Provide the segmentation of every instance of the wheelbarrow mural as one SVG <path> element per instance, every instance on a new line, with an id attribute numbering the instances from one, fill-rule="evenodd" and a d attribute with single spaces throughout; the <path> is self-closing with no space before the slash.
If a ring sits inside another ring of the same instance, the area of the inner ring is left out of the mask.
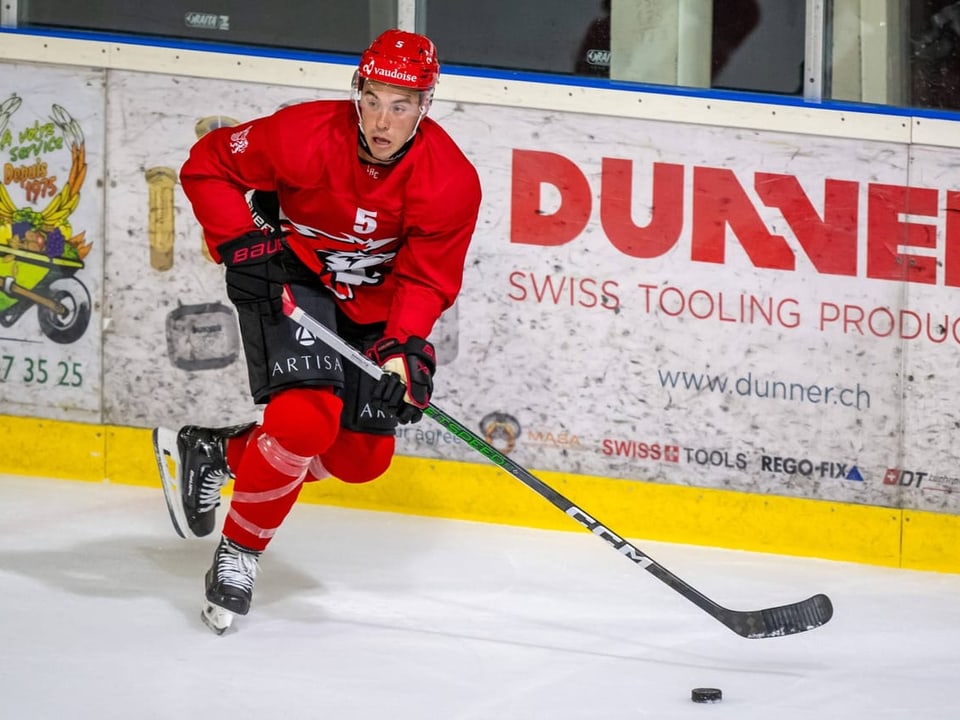
<path id="1" fill-rule="evenodd" d="M 71 166 L 67 179 L 42 211 L 28 207 L 17 207 L 4 186 L 0 183 L 0 327 L 12 327 L 31 307 L 38 307 L 38 320 L 42 333 L 52 341 L 63 344 L 75 342 L 84 334 L 90 322 L 92 302 L 88 289 L 75 275 L 84 265 L 84 259 L 93 247 L 86 241 L 84 231 L 74 235 L 69 219 L 79 203 L 81 187 L 86 174 L 84 136 L 78 123 L 60 106 L 54 104 L 51 115 L 52 124 L 58 128 L 71 154 Z M 15 95 L 0 104 L 0 132 L 20 105 L 20 99 Z M 26 186 L 33 180 L 27 168 L 20 184 Z"/>
<path id="2" fill-rule="evenodd" d="M 42 254 L 23 250 L 0 248 L 0 279 L 2 283 L 0 297 L 0 326 L 11 327 L 30 307 L 37 306 L 39 326 L 44 335 L 54 342 L 65 344 L 74 342 L 84 334 L 91 318 L 91 299 L 87 287 L 73 275 L 85 265 L 82 261 L 63 258 L 52 258 Z"/>

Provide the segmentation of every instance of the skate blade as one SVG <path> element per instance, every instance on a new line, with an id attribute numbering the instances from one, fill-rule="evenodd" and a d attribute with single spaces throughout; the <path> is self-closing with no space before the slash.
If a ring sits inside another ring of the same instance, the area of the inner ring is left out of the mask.
<path id="1" fill-rule="evenodd" d="M 177 446 L 177 431 L 159 427 L 153 430 L 152 436 L 155 455 L 165 500 L 170 518 L 176 533 L 182 538 L 189 538 L 196 537 L 190 531 L 184 511 L 181 497 L 179 457 Z"/>
<path id="2" fill-rule="evenodd" d="M 232 625 L 234 615 L 232 612 L 208 602 L 206 602 L 201 612 L 201 618 L 206 626 L 218 635 L 224 634 Z"/>

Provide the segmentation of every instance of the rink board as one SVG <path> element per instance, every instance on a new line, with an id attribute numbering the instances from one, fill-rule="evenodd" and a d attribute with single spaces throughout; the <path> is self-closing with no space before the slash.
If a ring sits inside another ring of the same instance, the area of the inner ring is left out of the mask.
<path id="1" fill-rule="evenodd" d="M 689 97 L 668 116 L 649 110 L 649 93 L 590 90 L 604 105 L 513 105 L 464 96 L 476 81 L 450 75 L 430 111 L 476 164 L 485 195 L 459 298 L 434 327 L 439 373 L 435 401 L 623 535 L 917 568 L 954 570 L 960 486 L 952 445 L 957 422 L 951 405 L 960 332 L 960 191 L 954 189 L 960 151 L 903 116 L 780 108 L 778 117 L 808 118 L 812 135 L 799 126 L 737 127 L 705 112 L 714 103 Z M 2 471 L 154 485 L 148 427 L 232 423 L 255 419 L 233 309 L 225 295 L 221 268 L 204 255 L 201 234 L 176 175 L 198 136 L 306 99 L 345 97 L 347 84 L 333 77 L 314 83 L 266 84 L 125 69 L 8 63 L 10 84 L 0 97 L 0 151 L 5 153 L 1 206 L 14 211 L 0 226 L 0 278 L 19 288 L 1 296 L 0 379 L 5 413 L 34 420 L 8 420 Z M 364 487 L 321 482 L 304 490 L 305 501 L 543 527 L 577 527 L 510 476 L 482 462 L 463 440 L 426 422 L 398 430 L 398 458 L 387 477 Z M 624 113 L 641 99 L 646 110 Z"/>
<path id="2" fill-rule="evenodd" d="M 749 493 L 621 480 L 530 469 L 542 480 L 624 537 L 946 572 L 960 572 L 960 561 L 954 551 L 960 538 L 960 520 L 954 515 L 795 498 L 762 496 Z M 305 486 L 300 502 L 559 530 L 577 530 L 581 527 L 507 473 L 489 464 L 398 456 L 387 474 L 369 485 L 351 485 L 330 479 Z M 1 473 L 159 487 L 148 430 L 4 416 L 0 421 L 8 450 L 0 460 Z M 50 452 L 50 438 L 57 438 L 57 452 Z M 165 512 L 158 493 L 158 512 Z"/>

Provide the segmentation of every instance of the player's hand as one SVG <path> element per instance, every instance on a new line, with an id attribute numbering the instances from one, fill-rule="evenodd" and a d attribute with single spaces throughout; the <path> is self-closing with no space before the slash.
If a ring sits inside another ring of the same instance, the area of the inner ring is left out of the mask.
<path id="1" fill-rule="evenodd" d="M 272 314 L 279 314 L 282 309 L 282 290 L 288 276 L 283 264 L 284 247 L 282 240 L 283 232 L 266 233 L 260 230 L 253 230 L 237 238 L 222 243 L 218 248 L 223 263 L 226 267 L 225 279 L 228 298 L 237 306 L 258 304 L 267 307 Z"/>
<path id="2" fill-rule="evenodd" d="M 388 337 L 380 339 L 367 353 L 369 357 L 379 364 L 384 373 L 371 392 L 371 400 L 384 411 L 395 415 L 401 424 L 416 423 L 422 418 L 422 411 L 428 406 L 433 389 L 433 377 L 436 367 L 436 356 L 434 346 L 422 338 L 411 336 L 403 344 L 395 338 Z"/>

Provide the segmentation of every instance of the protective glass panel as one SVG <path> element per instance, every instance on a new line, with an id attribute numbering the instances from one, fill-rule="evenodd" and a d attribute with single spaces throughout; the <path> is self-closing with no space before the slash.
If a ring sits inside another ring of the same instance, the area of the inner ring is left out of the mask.
<path id="1" fill-rule="evenodd" d="M 960 110 L 960 2 L 952 0 L 720 0 L 483 0 L 417 1 L 417 24 L 438 44 L 442 63 L 676 86 L 793 95 L 803 94 L 805 46 L 821 36 L 825 40 L 823 98 L 897 106 Z M 269 6 L 250 0 L 206 0 L 201 4 L 176 0 L 138 5 L 122 0 L 20 0 L 7 12 L 16 15 L 16 27 L 101 31 L 157 38 L 206 41 L 271 48 L 358 54 L 380 31 L 397 25 L 400 12 L 410 13 L 401 0 L 328 0 L 322 3 L 294 0 Z M 806 28 L 809 7 L 823 7 L 824 27 Z"/>
<path id="2" fill-rule="evenodd" d="M 950 109 L 960 108 L 960 2 L 951 0 L 832 0 L 828 15 L 831 28 L 828 50 L 829 62 L 830 98 L 895 106 Z"/>
<path id="3" fill-rule="evenodd" d="M 446 0 L 426 5 L 426 31 L 438 45 L 442 59 L 449 63 L 599 77 L 635 82 L 793 94 L 802 92 L 804 45 L 804 3 L 793 0 L 610 0 L 587 0 L 559 3 L 549 0 L 488 0 L 480 5 L 472 0 Z"/>
<path id="4" fill-rule="evenodd" d="M 150 3 L 135 3 L 128 0 L 88 0 L 84 2 L 69 0 L 20 0 L 18 10 L 18 26 L 22 28 L 41 27 L 127 33 L 139 35 L 307 50 L 358 53 L 381 31 L 396 25 L 396 0 L 327 0 L 322 3 L 304 0 L 293 0 L 266 5 L 255 0 L 167 0 Z"/>
<path id="5" fill-rule="evenodd" d="M 907 49 L 909 53 L 909 93 L 908 104 L 915 107 L 960 109 L 960 3 L 952 0 L 912 0 L 909 4 L 910 45 Z"/>

